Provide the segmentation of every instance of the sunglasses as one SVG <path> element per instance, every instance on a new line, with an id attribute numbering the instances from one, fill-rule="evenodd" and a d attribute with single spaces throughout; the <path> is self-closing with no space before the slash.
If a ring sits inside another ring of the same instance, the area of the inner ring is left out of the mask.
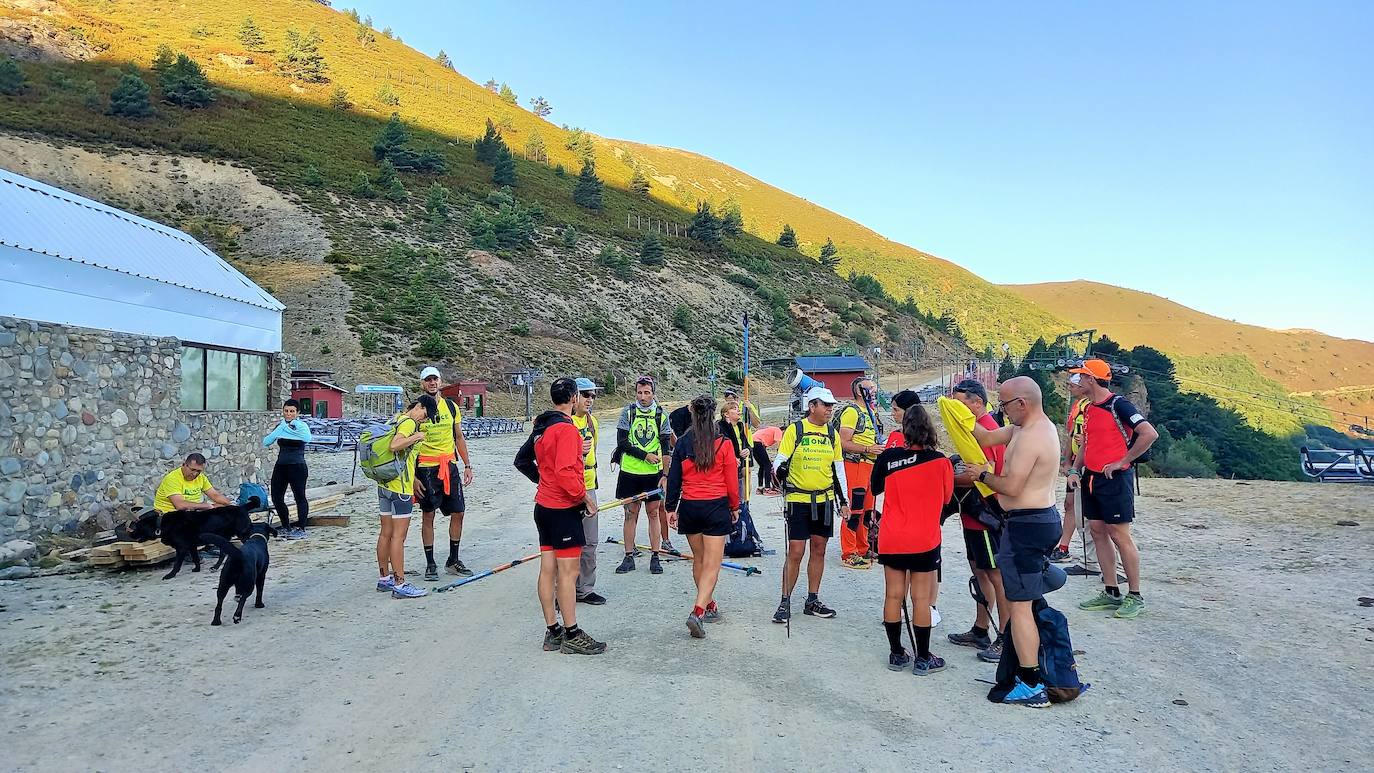
<path id="1" fill-rule="evenodd" d="M 1025 402 L 1025 398 L 1018 397 L 1016 398 L 1012 398 L 1002 402 L 1003 409 L 1009 406 L 1013 403 L 1019 401 L 1023 403 Z"/>
<path id="2" fill-rule="evenodd" d="M 586 391 L 582 391 L 579 393 L 581 397 L 589 399 L 594 399 L 596 396 L 594 392 Z"/>

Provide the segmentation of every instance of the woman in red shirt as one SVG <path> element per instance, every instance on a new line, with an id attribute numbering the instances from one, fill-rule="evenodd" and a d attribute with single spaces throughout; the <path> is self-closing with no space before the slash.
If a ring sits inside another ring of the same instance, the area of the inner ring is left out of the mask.
<path id="1" fill-rule="evenodd" d="M 708 396 L 699 396 L 690 402 L 691 427 L 676 443 L 669 468 L 665 504 L 669 527 L 675 527 L 687 540 L 692 550 L 693 576 L 697 589 L 695 603 L 686 623 L 692 638 L 705 638 L 704 622 L 719 622 L 720 616 L 713 594 L 719 575 L 725 543 L 739 514 L 740 500 L 740 484 L 735 446 L 730 440 L 719 433 L 715 417 L 716 401 Z"/>
<path id="2" fill-rule="evenodd" d="M 890 647 L 889 669 L 902 671 L 909 663 L 918 677 L 944 669 L 946 662 L 929 650 L 932 625 L 931 610 L 938 586 L 937 573 L 941 564 L 941 542 L 940 521 L 943 508 L 953 494 L 953 467 L 948 459 L 936 449 L 937 437 L 930 417 L 918 403 L 905 409 L 901 429 L 904 446 L 885 450 L 876 460 L 870 486 L 874 496 L 882 498 L 877 561 L 884 567 L 886 589 L 883 619 Z M 916 651 L 914 661 L 901 644 L 902 609 L 908 594 L 911 598 Z"/>

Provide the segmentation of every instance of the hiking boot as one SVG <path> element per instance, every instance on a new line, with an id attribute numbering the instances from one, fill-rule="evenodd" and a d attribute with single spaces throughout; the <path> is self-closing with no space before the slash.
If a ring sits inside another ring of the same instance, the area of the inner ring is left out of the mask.
<path id="1" fill-rule="evenodd" d="M 783 599 L 780 603 L 772 619 L 773 622 L 779 624 L 787 623 L 790 619 L 791 613 L 790 599 Z"/>
<path id="2" fill-rule="evenodd" d="M 671 541 L 665 538 L 661 542 L 660 548 L 663 552 L 671 554 L 676 554 L 680 552 L 672 545 Z"/>
<path id="3" fill-rule="evenodd" d="M 804 614 L 828 619 L 836 617 L 836 611 L 828 607 L 818 599 L 807 601 L 804 606 Z"/>
<path id="4" fill-rule="evenodd" d="M 621 564 L 616 568 L 615 573 L 622 574 L 634 571 L 636 568 L 633 554 L 628 554 L 627 552 Z"/>
<path id="5" fill-rule="evenodd" d="M 912 659 L 910 654 L 904 650 L 900 653 L 889 653 L 888 669 L 892 671 L 902 671 L 911 665 Z"/>
<path id="6" fill-rule="evenodd" d="M 1104 591 L 1100 591 L 1097 595 L 1078 604 L 1079 608 L 1086 611 L 1114 611 L 1121 607 L 1123 602 L 1121 598 L 1112 595 Z"/>
<path id="7" fill-rule="evenodd" d="M 1072 560 L 1072 554 L 1070 554 L 1068 550 L 1056 547 L 1050 554 L 1048 558 L 1049 561 L 1055 563 L 1064 563 Z"/>
<path id="8" fill-rule="evenodd" d="M 396 585 L 392 591 L 392 598 L 398 599 L 423 597 L 428 594 L 427 590 L 407 582 L 400 585 Z"/>
<path id="9" fill-rule="evenodd" d="M 1003 640 L 1000 635 L 985 649 L 981 650 L 977 653 L 977 657 L 981 662 L 995 663 L 999 663 L 1001 659 L 1003 651 Z"/>
<path id="10" fill-rule="evenodd" d="M 425 581 L 437 581 L 439 578 L 438 568 L 436 564 L 428 564 L 425 569 L 423 577 Z"/>
<path id="11" fill-rule="evenodd" d="M 590 592 L 576 599 L 578 603 L 584 603 L 590 605 L 604 605 L 607 601 L 605 597 L 594 592 Z"/>
<path id="12" fill-rule="evenodd" d="M 1142 598 L 1128 594 L 1121 598 L 1118 608 L 1114 612 L 1113 617 L 1124 619 L 1134 619 L 1145 609 L 1145 604 Z"/>
<path id="13" fill-rule="evenodd" d="M 1100 571 L 1089 569 L 1079 565 L 1075 565 L 1065 570 L 1065 574 L 1071 576 L 1093 576 L 1100 575 Z"/>
<path id="14" fill-rule="evenodd" d="M 1034 688 L 1029 687 L 1020 678 L 1016 677 L 1013 687 L 1002 700 L 1003 704 L 1019 705 L 1037 708 L 1048 707 L 1050 702 L 1043 683 Z"/>
<path id="15" fill-rule="evenodd" d="M 951 643 L 959 646 L 972 647 L 982 650 L 988 649 L 992 644 L 991 638 L 986 634 L 980 635 L 971 630 L 964 633 L 953 633 L 947 635 L 947 640 Z"/>
<path id="16" fill-rule="evenodd" d="M 445 571 L 450 574 L 465 577 L 470 577 L 474 573 L 460 560 L 455 558 L 445 566 Z"/>
<path id="17" fill-rule="evenodd" d="M 395 589 L 395 584 L 394 577 L 390 575 L 378 579 L 376 587 L 378 592 L 389 592 Z"/>
<path id="18" fill-rule="evenodd" d="M 662 565 L 658 555 L 656 554 L 650 556 L 650 573 L 657 575 L 663 573 Z"/>
<path id="19" fill-rule="evenodd" d="M 722 622 L 722 617 L 717 607 L 712 607 L 705 610 L 702 618 L 705 623 L 717 623 Z"/>
<path id="20" fill-rule="evenodd" d="M 542 649 L 546 652 L 555 652 L 560 651 L 564 637 L 564 629 L 559 625 L 553 632 L 546 629 L 543 641 Z"/>
<path id="21" fill-rule="evenodd" d="M 703 617 L 693 614 L 689 614 L 686 623 L 692 638 L 702 639 L 706 637 L 704 622 Z"/>
<path id="22" fill-rule="evenodd" d="M 560 653 L 567 654 L 594 655 L 604 653 L 606 649 L 606 644 L 595 640 L 584 630 L 579 629 L 578 633 L 572 638 L 564 636 L 561 644 Z"/>
<path id="23" fill-rule="evenodd" d="M 914 659 L 912 666 L 912 673 L 917 676 L 923 676 L 940 671 L 944 670 L 946 666 L 945 660 L 933 654 L 924 657 L 919 656 Z"/>

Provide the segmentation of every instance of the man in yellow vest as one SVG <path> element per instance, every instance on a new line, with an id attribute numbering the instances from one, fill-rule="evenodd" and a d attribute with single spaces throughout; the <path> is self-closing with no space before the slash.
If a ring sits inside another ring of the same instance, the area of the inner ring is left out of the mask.
<path id="1" fill-rule="evenodd" d="M 441 395 L 442 380 L 439 370 L 433 366 L 427 366 L 420 375 L 424 393 L 434 397 L 438 405 L 438 414 L 420 425 L 426 438 L 415 447 L 417 461 L 414 497 L 422 512 L 422 540 L 426 560 L 425 581 L 437 581 L 439 575 L 434 556 L 434 516 L 437 509 L 449 517 L 449 554 L 444 567 L 449 574 L 471 577 L 472 573 L 458 557 L 465 507 L 463 486 L 472 484 L 474 476 L 467 445 L 461 430 L 462 415 L 454 401 Z M 461 481 L 457 461 L 460 457 L 462 462 Z"/>
<path id="2" fill-rule="evenodd" d="M 592 380 L 580 376 L 574 381 L 578 391 L 573 402 L 571 420 L 581 436 L 584 459 L 584 478 L 587 491 L 594 502 L 597 498 L 598 478 L 597 450 L 599 441 L 599 424 L 592 412 L 598 388 Z M 607 603 L 605 597 L 595 592 L 599 530 L 598 515 L 594 514 L 582 520 L 585 542 L 582 548 L 578 575 L 576 583 L 576 601 L 592 605 L 601 605 Z"/>
<path id="3" fill-rule="evenodd" d="M 673 447 L 674 437 L 665 411 L 656 401 L 656 382 L 648 375 L 638 378 L 635 387 L 636 400 L 623 410 L 617 424 L 617 451 L 613 461 L 620 465 L 615 498 L 622 499 L 665 487 L 667 466 Z M 663 572 L 659 556 L 662 533 L 662 491 L 643 501 L 649 518 L 650 572 L 657 575 Z M 626 554 L 616 573 L 623 574 L 635 570 L 635 537 L 640 501 L 625 504 L 623 535 Z"/>
<path id="4" fill-rule="evenodd" d="M 823 618 L 834 618 L 837 612 L 820 602 L 818 594 L 824 570 L 824 559 L 828 539 L 834 534 L 835 519 L 843 520 L 849 517 L 849 492 L 839 437 L 830 423 L 836 401 L 832 391 L 823 387 L 813 387 L 804 396 L 802 402 L 808 414 L 784 430 L 773 468 L 786 493 L 784 515 L 787 540 L 787 554 L 783 579 L 783 593 L 780 604 L 772 619 L 777 624 L 787 623 L 791 616 L 791 594 L 800 573 L 801 560 L 809 545 L 810 553 L 807 569 L 808 593 L 803 613 Z"/>

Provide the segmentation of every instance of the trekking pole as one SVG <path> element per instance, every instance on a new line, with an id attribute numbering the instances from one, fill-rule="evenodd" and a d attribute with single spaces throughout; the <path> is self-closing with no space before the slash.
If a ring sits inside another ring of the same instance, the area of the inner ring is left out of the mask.
<path id="1" fill-rule="evenodd" d="M 597 509 L 598 514 L 621 507 L 627 504 L 643 501 L 653 496 L 664 494 L 662 488 L 656 488 L 654 489 L 621 499 L 615 500 L 604 505 L 598 505 Z"/>
<path id="2" fill-rule="evenodd" d="M 743 316 L 742 397 L 743 395 L 745 434 L 750 436 L 748 411 L 750 406 L 749 371 L 749 347 L 750 341 L 749 318 L 746 312 Z M 750 472 L 750 462 L 752 458 L 752 448 L 745 452 L 744 461 L 744 489 L 742 493 L 742 501 L 747 504 L 750 499 L 750 493 L 753 487 L 752 478 Z"/>
<path id="3" fill-rule="evenodd" d="M 534 553 L 481 572 L 469 577 L 459 579 L 441 586 L 437 586 L 432 590 L 441 593 L 504 571 L 523 563 L 530 562 L 539 557 L 539 553 Z"/>
<path id="4" fill-rule="evenodd" d="M 914 636 L 914 629 L 907 607 L 907 598 L 910 592 L 909 586 L 910 580 L 910 572 L 904 572 L 906 583 L 906 587 L 902 601 L 902 612 L 904 621 L 912 648 L 912 655 L 913 661 L 919 655 L 918 650 Z"/>
<path id="5" fill-rule="evenodd" d="M 661 548 L 657 551 L 647 545 L 636 544 L 634 547 L 654 552 L 684 560 L 693 560 L 693 554 L 677 550 L 670 550 Z M 743 571 L 748 576 L 755 574 L 761 574 L 762 570 L 753 566 L 747 566 L 734 562 L 722 561 L 721 567 Z M 606 540 L 607 543 L 624 545 L 624 541 L 609 536 Z"/>

